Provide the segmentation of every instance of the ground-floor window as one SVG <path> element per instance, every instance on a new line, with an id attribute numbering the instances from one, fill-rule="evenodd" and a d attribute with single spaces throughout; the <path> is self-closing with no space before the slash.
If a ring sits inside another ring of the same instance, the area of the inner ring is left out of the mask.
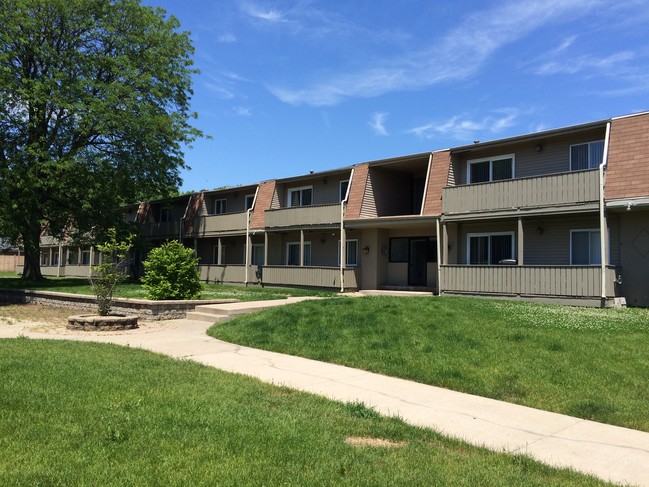
<path id="1" fill-rule="evenodd" d="M 256 266 L 260 266 L 264 265 L 264 244 L 252 244 L 252 255 L 251 264 Z"/>
<path id="2" fill-rule="evenodd" d="M 345 257 L 345 267 L 354 267 L 358 265 L 358 240 L 354 239 L 350 240 L 346 240 Z M 337 260 L 339 266 L 340 264 L 340 241 L 338 241 L 338 255 Z"/>
<path id="3" fill-rule="evenodd" d="M 426 240 L 426 262 L 432 263 L 437 262 L 437 241 L 435 237 L 394 237 L 390 239 L 389 258 L 389 262 L 393 263 L 406 262 L 410 262 L 412 255 L 412 241 L 419 241 Z"/>
<path id="4" fill-rule="evenodd" d="M 84 265 L 90 265 L 90 250 L 83 250 L 81 254 L 81 264 Z"/>
<path id="5" fill-rule="evenodd" d="M 571 235 L 571 265 L 597 265 L 601 264 L 601 250 L 600 233 L 599 229 L 585 229 L 581 230 L 571 230 L 570 237 Z"/>
<path id="6" fill-rule="evenodd" d="M 287 245 L 287 265 L 292 266 L 300 266 L 300 242 L 288 242 Z M 304 266 L 311 266 L 311 242 L 304 242 Z"/>
<path id="7" fill-rule="evenodd" d="M 218 264 L 219 262 L 219 245 L 214 245 L 213 247 L 212 258 L 212 263 L 214 264 Z M 220 253 L 221 260 L 221 264 L 225 264 L 225 245 L 221 245 L 220 247 L 221 255 Z"/>
<path id="8" fill-rule="evenodd" d="M 40 266 L 48 266 L 49 264 L 49 250 L 41 252 Z"/>
<path id="9" fill-rule="evenodd" d="M 469 233 L 467 236 L 467 263 L 473 265 L 495 265 L 504 260 L 514 258 L 514 232 L 499 232 L 497 233 L 477 233 L 473 234 Z"/>
<path id="10" fill-rule="evenodd" d="M 54 266 L 58 266 L 59 264 L 59 253 L 58 251 L 54 251 L 52 255 L 52 265 Z"/>

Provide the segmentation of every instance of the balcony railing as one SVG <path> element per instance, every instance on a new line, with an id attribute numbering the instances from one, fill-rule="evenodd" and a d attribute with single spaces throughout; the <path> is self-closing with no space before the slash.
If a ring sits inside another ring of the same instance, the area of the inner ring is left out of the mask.
<path id="1" fill-rule="evenodd" d="M 331 205 L 320 205 L 296 207 L 267 210 L 265 212 L 265 227 L 287 227 L 305 225 L 315 226 L 320 225 L 328 225 L 339 224 L 340 220 L 340 204 L 335 204 Z"/>
<path id="2" fill-rule="evenodd" d="M 223 233 L 245 231 L 247 214 L 246 212 L 237 212 L 217 215 L 201 216 L 196 218 L 196 224 L 194 230 L 194 234 L 198 236 L 202 236 L 217 235 Z"/>
<path id="3" fill-rule="evenodd" d="M 264 266 L 262 271 L 263 273 L 262 282 L 265 284 L 298 286 L 340 289 L 340 268 L 336 267 L 304 267 L 282 266 Z M 344 268 L 344 287 L 347 289 L 357 289 L 360 281 L 360 269 L 356 268 Z"/>
<path id="4" fill-rule="evenodd" d="M 215 265 L 199 265 L 200 279 L 203 281 L 213 283 L 215 282 L 220 283 L 242 283 L 246 282 L 246 265 Z M 248 266 L 248 281 L 256 282 L 255 273 L 257 266 Z"/>
<path id="5" fill-rule="evenodd" d="M 443 292 L 451 292 L 474 294 L 488 294 L 593 298 L 601 298 L 601 268 L 597 266 L 491 266 L 459 265 L 444 265 L 440 267 L 441 277 L 441 288 Z M 609 265 L 606 269 L 606 297 L 615 297 L 615 290 L 616 268 Z"/>
<path id="6" fill-rule="evenodd" d="M 473 184 L 444 188 L 442 198 L 443 214 L 450 215 L 477 212 L 509 210 L 523 208 L 538 208 L 565 205 L 572 205 L 597 202 L 599 198 L 599 177 L 598 170 L 587 170 L 552 175 L 515 179 L 486 183 Z"/>
<path id="7" fill-rule="evenodd" d="M 172 222 L 148 223 L 141 225 L 140 235 L 144 237 L 155 238 L 179 238 L 180 222 L 178 221 L 174 221 Z"/>

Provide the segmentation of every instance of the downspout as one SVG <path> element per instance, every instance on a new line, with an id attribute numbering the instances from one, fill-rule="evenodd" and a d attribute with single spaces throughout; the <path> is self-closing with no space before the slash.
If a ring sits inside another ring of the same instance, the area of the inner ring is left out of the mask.
<path id="1" fill-rule="evenodd" d="M 607 122 L 602 162 L 599 166 L 599 193 L 600 198 L 599 205 L 600 227 L 601 277 L 601 294 L 602 304 L 603 306 L 607 297 L 606 292 L 606 269 L 608 253 L 607 245 L 608 239 L 608 230 L 605 209 L 605 195 L 604 172 L 605 166 L 607 165 L 611 122 Z"/>
<path id="2" fill-rule="evenodd" d="M 436 241 L 437 245 L 437 278 L 438 296 L 441 296 L 441 267 L 442 263 L 441 248 L 441 239 L 442 237 L 440 231 L 440 220 L 438 217 L 436 220 L 436 231 L 437 237 Z"/>
<path id="3" fill-rule="evenodd" d="M 246 211 L 246 240 L 245 249 L 246 253 L 245 266 L 245 275 L 244 284 L 247 288 L 248 284 L 248 274 L 250 262 L 250 228 L 251 208 Z"/>
<path id="4" fill-rule="evenodd" d="M 352 185 L 354 173 L 354 168 L 351 169 L 350 177 L 346 193 L 341 203 L 340 212 L 340 282 L 340 293 L 344 292 L 344 273 L 346 257 L 345 253 L 346 245 L 346 238 L 343 238 L 344 234 L 344 210 L 348 200 Z"/>

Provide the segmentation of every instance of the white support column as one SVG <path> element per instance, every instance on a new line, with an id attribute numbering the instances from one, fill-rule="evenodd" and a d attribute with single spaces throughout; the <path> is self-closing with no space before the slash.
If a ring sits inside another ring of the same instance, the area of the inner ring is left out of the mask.
<path id="1" fill-rule="evenodd" d="M 217 265 L 222 265 L 222 242 L 221 238 L 218 238 L 217 243 Z"/>
<path id="2" fill-rule="evenodd" d="M 300 229 L 300 266 L 303 267 L 304 265 L 304 231 Z"/>
<path id="3" fill-rule="evenodd" d="M 522 266 L 524 263 L 524 240 L 523 221 L 522 217 L 519 217 L 518 220 L 517 243 L 517 264 Z"/>
<path id="4" fill-rule="evenodd" d="M 437 291 L 438 296 L 441 296 L 442 285 L 441 280 L 441 268 L 443 260 L 442 259 L 441 248 L 442 250 L 442 237 L 440 229 L 440 222 L 439 217 L 436 221 L 436 238 L 437 246 L 436 250 L 437 254 L 437 287 L 438 293 Z"/>
<path id="5" fill-rule="evenodd" d="M 90 251 L 89 259 L 88 272 L 88 277 L 92 276 L 91 275 L 91 271 L 93 263 L 94 253 L 94 246 L 91 246 Z"/>

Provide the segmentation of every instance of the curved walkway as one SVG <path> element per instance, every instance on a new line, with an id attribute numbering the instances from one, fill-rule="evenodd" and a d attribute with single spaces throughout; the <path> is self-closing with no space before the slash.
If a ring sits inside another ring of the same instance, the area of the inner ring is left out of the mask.
<path id="1" fill-rule="evenodd" d="M 139 330 L 102 333 L 74 332 L 53 327 L 30 327 L 19 324 L 0 325 L 0 338 L 23 336 L 34 338 L 49 338 L 104 342 L 138 347 L 177 358 L 189 359 L 227 371 L 249 375 L 264 381 L 305 391 L 341 401 L 361 401 L 384 414 L 397 416 L 409 424 L 431 428 L 444 434 L 498 451 L 526 454 L 540 461 L 555 466 L 572 468 L 616 483 L 649 486 L 649 433 L 603 424 L 439 388 L 341 366 L 235 345 L 211 338 L 204 333 L 211 323 L 186 319 L 144 324 Z"/>

